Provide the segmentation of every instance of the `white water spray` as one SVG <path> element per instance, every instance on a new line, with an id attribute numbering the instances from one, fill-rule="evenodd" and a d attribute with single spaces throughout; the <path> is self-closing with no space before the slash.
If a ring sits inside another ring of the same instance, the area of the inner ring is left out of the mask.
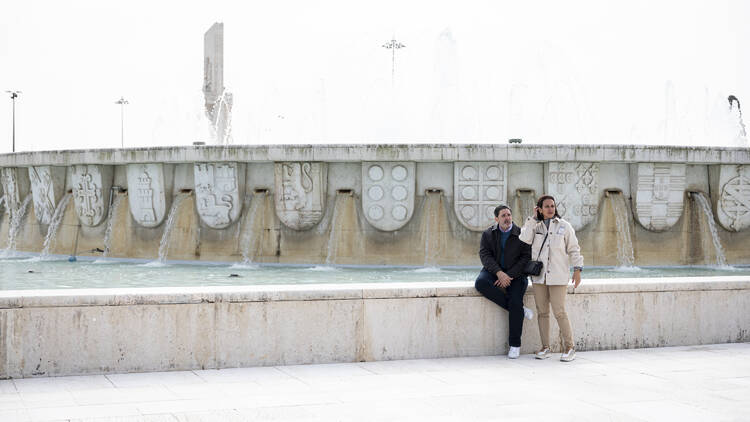
<path id="1" fill-rule="evenodd" d="M 50 250 L 55 241 L 56 235 L 63 218 L 65 211 L 69 202 L 72 197 L 72 193 L 66 193 L 57 205 L 47 230 L 41 254 L 41 258 L 44 259 L 49 256 Z"/>
<path id="2" fill-rule="evenodd" d="M 213 117 L 210 124 L 211 135 L 217 144 L 222 145 L 229 145 L 233 143 L 232 130 L 232 116 L 233 94 L 227 90 L 225 88 L 214 103 L 212 112 L 209 118 Z"/>

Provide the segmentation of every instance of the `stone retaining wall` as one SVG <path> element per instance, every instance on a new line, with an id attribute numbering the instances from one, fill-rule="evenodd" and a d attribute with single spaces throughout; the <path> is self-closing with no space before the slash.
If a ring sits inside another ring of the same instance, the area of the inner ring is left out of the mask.
<path id="1" fill-rule="evenodd" d="M 17 291 L 0 292 L 0 378 L 215 368 L 488 355 L 507 353 L 507 313 L 477 294 L 470 282 L 446 283 L 405 283 L 338 285 L 316 285 Z M 576 290 L 569 288 L 568 309 L 578 350 L 594 350 L 706 344 L 750 341 L 750 277 L 587 280 Z M 537 320 L 525 323 L 522 352 L 527 354 L 539 347 Z M 558 330 L 552 317 L 555 348 L 560 349 Z M 526 294 L 525 304 L 533 308 L 533 294 Z"/>

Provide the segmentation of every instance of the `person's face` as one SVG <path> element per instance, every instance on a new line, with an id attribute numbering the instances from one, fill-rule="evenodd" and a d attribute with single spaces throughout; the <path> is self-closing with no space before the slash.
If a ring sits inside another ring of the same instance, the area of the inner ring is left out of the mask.
<path id="1" fill-rule="evenodd" d="M 542 205 L 542 213 L 545 219 L 550 219 L 554 217 L 556 210 L 556 208 L 554 200 L 550 199 L 545 199 Z"/>
<path id="2" fill-rule="evenodd" d="M 501 210 L 495 220 L 498 224 L 503 230 L 507 230 L 511 226 L 512 222 L 512 217 L 510 209 L 505 209 Z"/>

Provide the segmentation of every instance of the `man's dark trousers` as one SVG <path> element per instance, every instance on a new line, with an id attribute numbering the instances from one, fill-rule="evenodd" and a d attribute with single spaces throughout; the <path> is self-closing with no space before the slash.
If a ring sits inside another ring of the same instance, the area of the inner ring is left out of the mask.
<path id="1" fill-rule="evenodd" d="M 509 346 L 514 347 L 520 347 L 524 315 L 523 304 L 523 297 L 529 284 L 526 276 L 514 278 L 506 289 L 507 295 L 498 287 L 493 284 L 497 281 L 496 275 L 491 273 L 483 268 L 476 280 L 475 287 L 485 297 L 509 312 Z"/>

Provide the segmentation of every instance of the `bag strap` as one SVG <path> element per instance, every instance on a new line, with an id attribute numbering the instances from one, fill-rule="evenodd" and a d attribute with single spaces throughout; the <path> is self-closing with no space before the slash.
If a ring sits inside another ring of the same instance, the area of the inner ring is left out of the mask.
<path id="1" fill-rule="evenodd" d="M 547 229 L 547 233 L 545 235 L 542 245 L 540 246 L 540 250 L 538 254 L 537 260 L 538 262 L 541 254 L 542 248 L 549 234 L 549 229 Z"/>

